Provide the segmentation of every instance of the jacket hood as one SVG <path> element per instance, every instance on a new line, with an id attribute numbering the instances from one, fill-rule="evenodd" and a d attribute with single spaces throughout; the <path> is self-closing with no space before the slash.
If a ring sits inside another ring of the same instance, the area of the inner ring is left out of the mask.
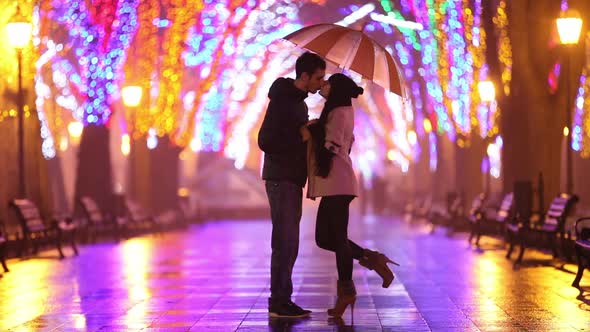
<path id="1" fill-rule="evenodd" d="M 277 98 L 293 98 L 298 100 L 302 100 L 307 97 L 308 93 L 297 88 L 294 84 L 294 79 L 290 78 L 278 78 L 272 85 L 267 96 L 271 99 Z"/>

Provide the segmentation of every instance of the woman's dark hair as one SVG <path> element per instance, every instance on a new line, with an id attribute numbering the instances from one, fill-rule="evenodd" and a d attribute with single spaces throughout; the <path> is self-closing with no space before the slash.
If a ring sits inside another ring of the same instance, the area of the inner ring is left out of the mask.
<path id="1" fill-rule="evenodd" d="M 356 98 L 364 92 L 363 88 L 358 86 L 350 77 L 340 73 L 331 75 L 328 80 L 330 86 L 330 92 L 319 119 L 317 123 L 309 126 L 313 141 L 316 164 L 316 175 L 324 178 L 328 176 L 331 168 L 333 153 L 325 147 L 325 127 L 329 113 L 334 109 L 338 107 L 352 105 L 352 98 Z"/>
<path id="2" fill-rule="evenodd" d="M 296 71 L 296 78 L 300 78 L 303 73 L 307 73 L 311 76 L 315 71 L 319 69 L 324 70 L 326 69 L 326 64 L 325 60 L 318 55 L 310 52 L 306 52 L 300 56 L 296 61 L 295 69 Z"/>

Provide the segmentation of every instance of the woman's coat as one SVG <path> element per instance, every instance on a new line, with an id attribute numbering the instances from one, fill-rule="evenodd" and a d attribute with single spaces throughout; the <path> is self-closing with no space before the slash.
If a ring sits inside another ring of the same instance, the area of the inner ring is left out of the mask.
<path id="1" fill-rule="evenodd" d="M 326 121 L 325 130 L 325 147 L 334 153 L 332 160 L 332 165 L 328 176 L 324 178 L 315 175 L 316 163 L 313 143 L 311 139 L 308 142 L 307 158 L 308 168 L 308 184 L 307 197 L 311 198 L 338 195 L 347 195 L 358 196 L 358 185 L 351 158 L 350 159 L 349 152 L 354 141 L 354 109 L 350 106 L 341 106 L 333 109 L 329 114 Z"/>

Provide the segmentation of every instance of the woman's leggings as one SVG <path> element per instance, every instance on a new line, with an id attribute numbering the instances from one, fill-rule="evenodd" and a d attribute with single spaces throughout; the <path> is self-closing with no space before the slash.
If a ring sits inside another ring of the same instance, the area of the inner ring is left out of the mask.
<path id="1" fill-rule="evenodd" d="M 355 196 L 348 195 L 322 196 L 318 209 L 316 221 L 316 244 L 323 249 L 332 251 L 336 253 L 336 260 L 339 280 L 352 280 L 353 263 L 353 259 L 360 259 L 363 255 L 363 248 L 352 241 L 348 239 L 347 231 L 349 215 L 349 206 Z"/>

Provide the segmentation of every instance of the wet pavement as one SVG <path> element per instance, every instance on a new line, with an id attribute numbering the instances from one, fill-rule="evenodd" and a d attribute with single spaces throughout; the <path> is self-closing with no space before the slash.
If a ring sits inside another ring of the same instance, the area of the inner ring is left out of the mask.
<path id="1" fill-rule="evenodd" d="M 487 237 L 482 239 L 483 251 L 467 246 L 466 234 L 447 235 L 442 228 L 432 235 L 427 224 L 410 223 L 394 217 L 361 217 L 353 213 L 349 237 L 364 246 L 382 251 L 402 265 L 394 268 L 396 279 L 390 288 L 382 289 L 379 276 L 355 263 L 354 277 L 358 294 L 353 321 L 347 309 L 341 322 L 329 319 L 325 311 L 334 304 L 336 289 L 335 256 L 314 246 L 313 210 L 307 210 L 303 220 L 300 252 L 294 272 L 294 302 L 314 312 L 309 319 L 289 320 L 269 319 L 267 312 L 270 252 L 270 222 L 266 220 L 219 221 L 193 226 L 183 232 L 168 233 L 163 236 L 145 236 L 116 243 L 110 242 L 81 246 L 79 256 L 58 260 L 56 251 L 46 251 L 38 258 L 8 260 L 10 271 L 0 278 L 0 331 L 337 331 L 590 331 L 590 271 L 582 281 L 586 291 L 582 293 L 571 286 L 577 266 L 552 259 L 550 255 L 532 250 L 526 252 L 524 265 L 515 270 L 505 257 L 502 242 Z"/>

